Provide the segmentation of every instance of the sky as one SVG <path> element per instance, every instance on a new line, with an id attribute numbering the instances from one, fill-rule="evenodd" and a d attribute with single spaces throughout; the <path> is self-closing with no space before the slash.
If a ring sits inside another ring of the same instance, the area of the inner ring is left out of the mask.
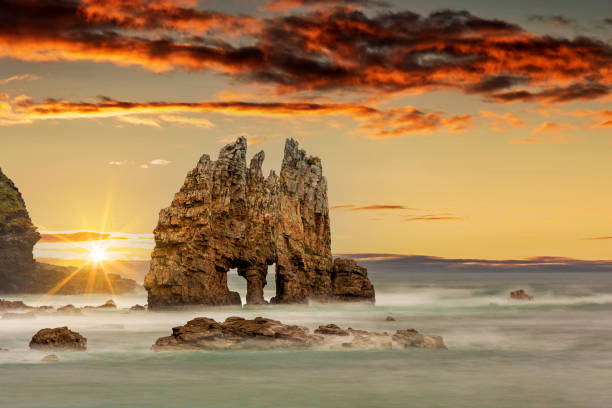
<path id="1" fill-rule="evenodd" d="M 34 252 L 38 258 L 82 259 L 102 237 L 111 259 L 149 259 L 159 209 L 166 207 L 202 154 L 216 155 L 222 146 L 242 135 L 249 137 L 249 156 L 265 149 L 264 170 L 279 169 L 285 138 L 295 138 L 308 153 L 320 157 L 328 181 L 333 253 L 414 254 L 445 258 L 524 259 L 549 256 L 591 260 L 610 259 L 612 252 L 612 159 L 612 4 L 608 1 L 522 1 L 222 0 L 0 0 L 0 168 L 21 190 L 33 220 L 44 236 Z"/>

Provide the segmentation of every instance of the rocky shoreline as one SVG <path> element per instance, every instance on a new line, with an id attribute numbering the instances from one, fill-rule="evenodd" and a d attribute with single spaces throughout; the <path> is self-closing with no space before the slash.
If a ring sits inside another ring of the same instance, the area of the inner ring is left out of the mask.
<path id="1" fill-rule="evenodd" d="M 251 320 L 235 316 L 231 316 L 221 323 L 206 317 L 195 318 L 182 326 L 174 327 L 170 336 L 159 338 L 152 347 L 154 351 L 187 350 L 241 350 L 248 349 L 261 350 L 294 348 L 345 349 L 377 349 L 384 350 L 412 348 L 423 348 L 446 349 L 443 339 L 436 335 L 422 334 L 413 329 L 398 330 L 393 334 L 386 332 L 381 333 L 349 328 L 345 330 L 334 324 L 320 326 L 311 333 L 307 327 L 283 324 L 279 321 L 262 317 L 257 317 Z"/>

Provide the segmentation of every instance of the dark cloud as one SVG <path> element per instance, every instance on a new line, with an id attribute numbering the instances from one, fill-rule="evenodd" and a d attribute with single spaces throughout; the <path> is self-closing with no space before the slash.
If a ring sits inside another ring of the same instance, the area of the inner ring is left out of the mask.
<path id="1" fill-rule="evenodd" d="M 319 7 L 342 6 L 369 7 L 388 7 L 391 5 L 385 1 L 369 0 L 272 0 L 264 7 L 268 9 L 278 11 L 286 11 L 298 7 Z"/>
<path id="2" fill-rule="evenodd" d="M 371 274 L 384 273 L 437 272 L 612 272 L 612 260 L 583 260 L 570 258 L 545 256 L 522 259 L 510 259 L 496 260 L 472 258 L 448 258 L 420 255 L 383 254 L 379 253 L 359 253 L 357 254 L 335 254 L 339 256 L 353 258 L 366 267 Z"/>
<path id="3" fill-rule="evenodd" d="M 532 92 L 524 90 L 519 90 L 493 94 L 490 97 L 491 100 L 499 102 L 514 102 L 518 101 L 522 102 L 539 101 L 551 103 L 564 103 L 579 100 L 592 100 L 610 94 L 612 87 L 601 83 L 592 82 L 590 83 L 577 83 L 564 87 L 559 87 L 548 89 L 538 92 Z"/>
<path id="4" fill-rule="evenodd" d="M 547 23 L 552 25 L 556 27 L 560 27 L 569 25 L 575 23 L 576 20 L 559 15 L 547 15 L 535 14 L 528 17 L 529 21 L 536 22 Z"/>
<path id="5" fill-rule="evenodd" d="M 574 39 L 535 35 L 514 24 L 502 20 L 481 18 L 463 10 L 442 10 L 423 16 L 410 11 L 371 10 L 366 12 L 358 8 L 338 6 L 339 1 L 297 1 L 301 4 L 309 3 L 328 4 L 327 8 L 316 8 L 300 14 L 284 13 L 268 19 L 181 7 L 178 2 L 141 0 L 85 0 L 81 2 L 66 0 L 0 0 L 0 56 L 32 61 L 84 61 L 109 62 L 119 65 L 138 65 L 156 72 L 180 69 L 194 71 L 213 70 L 240 80 L 273 85 L 281 92 L 341 90 L 392 92 L 407 90 L 424 92 L 439 89 L 454 89 L 469 93 L 492 94 L 497 101 L 548 98 L 549 102 L 594 98 L 609 94 L 612 81 L 612 46 L 594 38 L 581 37 Z M 560 97 L 545 95 L 558 89 L 567 89 Z M 510 90 L 517 85 L 529 85 L 529 91 Z M 369 1 L 348 1 L 369 5 L 376 3 Z M 586 90 L 584 80 L 591 84 Z"/>

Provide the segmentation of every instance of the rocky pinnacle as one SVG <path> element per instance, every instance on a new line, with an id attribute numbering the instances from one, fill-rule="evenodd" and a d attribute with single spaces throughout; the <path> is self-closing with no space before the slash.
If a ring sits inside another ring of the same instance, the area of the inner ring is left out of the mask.
<path id="1" fill-rule="evenodd" d="M 252 157 L 249 167 L 246 163 L 247 140 L 241 137 L 222 148 L 217 161 L 212 161 L 208 155 L 203 155 L 193 170 L 188 173 L 184 183 L 169 207 L 161 210 L 158 224 L 155 230 L 155 248 L 152 254 L 151 268 L 145 279 L 150 308 L 195 305 L 237 305 L 241 303 L 240 295 L 227 289 L 227 271 L 237 267 L 238 274 L 247 280 L 247 304 L 262 304 L 268 265 L 276 264 L 276 296 L 272 299 L 272 303 L 304 303 L 310 301 L 374 301 L 374 290 L 367 277 L 367 271 L 351 262 L 332 262 L 327 186 L 320 159 L 306 154 L 293 139 L 287 139 L 280 174 L 271 171 L 266 179 L 262 174 L 263 150 Z"/>

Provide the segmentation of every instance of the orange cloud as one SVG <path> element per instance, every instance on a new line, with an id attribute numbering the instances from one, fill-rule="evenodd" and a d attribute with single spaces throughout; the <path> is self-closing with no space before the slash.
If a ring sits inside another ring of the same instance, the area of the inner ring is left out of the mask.
<path id="1" fill-rule="evenodd" d="M 94 241 L 110 239 L 127 239 L 124 237 L 119 236 L 114 238 L 111 233 L 102 233 L 87 231 L 77 231 L 79 232 L 63 233 L 51 233 L 41 232 L 41 237 L 38 243 L 47 243 L 70 242 L 79 242 Z"/>
<path id="2" fill-rule="evenodd" d="M 573 125 L 567 124 L 560 124 L 552 122 L 546 122 L 542 123 L 537 127 L 532 130 L 532 134 L 555 133 L 570 130 L 574 130 L 577 128 Z"/>
<path id="3" fill-rule="evenodd" d="M 245 81 L 275 86 L 280 92 L 319 91 L 338 89 L 384 93 L 402 91 L 424 92 L 440 89 L 453 89 L 472 94 L 477 93 L 497 102 L 534 101 L 554 103 L 601 98 L 610 95 L 612 83 L 612 46 L 595 38 L 581 37 L 573 40 L 557 37 L 539 36 L 503 20 L 481 18 L 466 11 L 443 10 L 424 16 L 408 11 L 365 12 L 353 6 L 359 3 L 370 5 L 378 2 L 363 0 L 281 0 L 270 3 L 281 8 L 291 5 L 326 4 L 331 7 L 311 9 L 307 13 L 281 15 L 270 18 L 259 18 L 197 9 L 195 1 L 182 2 L 167 0 L 86 0 L 70 2 L 4 0 L 0 19 L 0 56 L 29 61 L 77 61 L 110 62 L 119 66 L 136 65 L 157 72 L 176 70 L 202 71 L 211 70 Z M 394 132 L 411 132 L 411 127 Z M 530 86 L 520 90 L 516 86 Z"/>
<path id="4" fill-rule="evenodd" d="M 525 125 L 527 123 L 525 121 L 515 114 L 508 112 L 501 114 L 489 111 L 484 111 L 480 111 L 480 115 L 485 118 L 490 119 L 489 128 L 494 131 L 502 132 L 506 131 L 511 128 L 517 128 Z"/>
<path id="5" fill-rule="evenodd" d="M 1 79 L 0 80 L 0 85 L 6 84 L 15 81 L 30 80 L 36 80 L 40 79 L 40 77 L 36 75 L 30 74 L 24 74 L 20 75 L 15 75 L 7 78 Z"/>
<path id="6" fill-rule="evenodd" d="M 330 209 L 333 210 L 361 211 L 380 210 L 410 210 L 413 208 L 409 208 L 402 205 L 386 204 L 378 204 L 362 206 L 358 206 L 350 204 L 348 205 L 341 205 L 331 206 Z"/>
<path id="7" fill-rule="evenodd" d="M 4 116 L 0 110 L 0 126 L 3 117 L 22 123 L 30 123 L 36 120 L 62 119 L 67 120 L 97 118 L 114 118 L 130 124 L 160 127 L 160 121 L 181 125 L 191 125 L 207 128 L 215 125 L 207 119 L 173 115 L 169 113 L 216 113 L 226 115 L 262 116 L 275 117 L 288 117 L 304 115 L 342 115 L 360 122 L 354 133 L 373 139 L 384 139 L 401 137 L 418 133 L 427 134 L 437 130 L 450 133 L 463 131 L 472 125 L 472 117 L 468 115 L 445 116 L 442 112 L 431 112 L 427 113 L 413 107 L 379 109 L 359 104 L 345 103 L 223 101 L 213 102 L 143 102 L 121 101 L 103 97 L 97 102 L 73 102 L 62 100 L 48 100 L 38 104 L 22 95 L 14 101 L 14 108 L 7 104 L 7 112 Z"/>

